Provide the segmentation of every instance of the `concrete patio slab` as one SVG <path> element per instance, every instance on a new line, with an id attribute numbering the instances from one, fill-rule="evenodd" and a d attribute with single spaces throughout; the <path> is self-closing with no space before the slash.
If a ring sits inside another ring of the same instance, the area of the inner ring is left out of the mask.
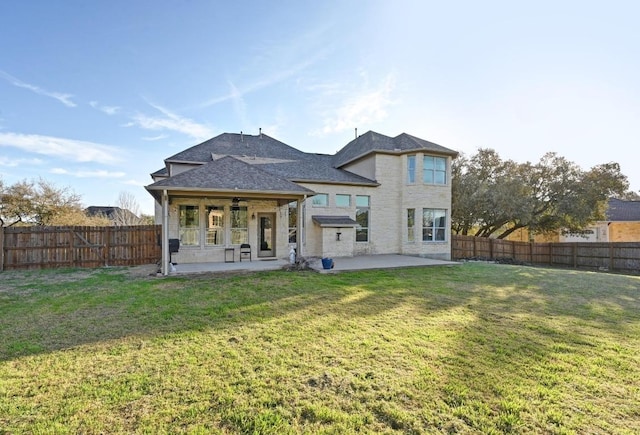
<path id="1" fill-rule="evenodd" d="M 343 271 L 412 267 L 440 266 L 445 265 L 449 266 L 462 264 L 458 262 L 438 260 L 419 257 L 393 254 L 375 255 L 348 257 L 338 257 L 333 259 L 334 263 L 334 269 L 324 269 L 320 258 L 312 258 L 308 260 L 310 268 L 321 273 L 335 273 Z M 222 262 L 212 263 L 199 263 L 177 264 L 170 275 L 178 275 L 198 273 L 249 272 L 280 270 L 286 268 L 289 264 L 288 260 L 270 258 L 248 261 L 226 263 Z"/>
<path id="2" fill-rule="evenodd" d="M 395 254 L 382 254 L 380 255 L 374 255 L 347 257 L 341 257 L 333 258 L 334 266 L 332 269 L 324 269 L 322 263 L 321 259 L 315 259 L 310 263 L 310 267 L 322 273 L 333 273 L 343 271 L 373 269 L 381 269 L 411 267 L 440 266 L 446 265 L 450 266 L 462 264 L 458 262 L 430 259 L 421 257 Z"/>
<path id="3" fill-rule="evenodd" d="M 186 274 L 216 272 L 220 273 L 225 272 L 248 272 L 259 271 L 280 270 L 290 263 L 282 259 L 266 259 L 264 260 L 259 260 L 236 262 L 227 263 L 223 262 L 207 263 L 192 263 L 178 264 L 174 266 L 175 270 L 170 272 L 170 275 L 179 275 Z"/>

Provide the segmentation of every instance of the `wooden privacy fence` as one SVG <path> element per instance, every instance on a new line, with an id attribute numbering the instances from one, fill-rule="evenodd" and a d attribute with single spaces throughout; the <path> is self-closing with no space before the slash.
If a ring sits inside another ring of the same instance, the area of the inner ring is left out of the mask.
<path id="1" fill-rule="evenodd" d="M 32 269 L 66 267 L 128 266 L 155 263 L 161 258 L 161 248 L 158 243 L 161 230 L 160 225 L 146 225 L 144 226 L 97 227 L 84 226 L 46 227 L 37 226 L 0 228 L 0 270 L 19 269 Z"/>
<path id="2" fill-rule="evenodd" d="M 583 242 L 561 243 L 539 243 L 519 242 L 497 239 L 478 237 L 454 235 L 452 239 L 452 259 L 459 259 L 478 258 L 492 260 L 509 260 L 526 263 L 567 267 L 607 270 L 628 273 L 640 273 L 640 243 L 605 243 Z"/>

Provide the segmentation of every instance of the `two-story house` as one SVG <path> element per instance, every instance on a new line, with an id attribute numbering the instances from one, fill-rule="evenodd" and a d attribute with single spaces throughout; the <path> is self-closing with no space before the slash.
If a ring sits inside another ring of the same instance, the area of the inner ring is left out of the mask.
<path id="1" fill-rule="evenodd" d="M 309 257 L 332 257 L 395 253 L 450 260 L 451 160 L 458 155 L 455 151 L 404 133 L 394 138 L 370 131 L 355 138 L 334 155 L 306 153 L 263 134 L 253 135 L 225 133 L 173 155 L 165 160 L 165 167 L 151 175 L 155 183 L 146 187 L 156 200 L 156 221 L 163 226 L 163 270 L 167 270 L 169 258 L 179 263 L 236 261 L 240 259 L 240 245 L 250 244 L 253 259 L 288 258 L 292 247 L 298 255 Z M 179 252 L 169 253 L 169 246 L 179 244 Z"/>

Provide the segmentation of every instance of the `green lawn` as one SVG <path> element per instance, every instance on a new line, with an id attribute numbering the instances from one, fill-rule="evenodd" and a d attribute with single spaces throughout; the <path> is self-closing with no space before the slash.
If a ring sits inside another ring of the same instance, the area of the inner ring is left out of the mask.
<path id="1" fill-rule="evenodd" d="M 0 273 L 0 433 L 385 433 L 640 433 L 640 277 L 517 266 L 470 263 L 458 266 L 341 273 L 285 272 L 159 278 L 133 274 L 130 269 L 20 272 Z"/>

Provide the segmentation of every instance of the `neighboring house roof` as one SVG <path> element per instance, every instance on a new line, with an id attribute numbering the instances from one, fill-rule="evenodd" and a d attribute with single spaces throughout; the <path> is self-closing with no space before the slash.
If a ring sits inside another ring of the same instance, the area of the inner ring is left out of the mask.
<path id="1" fill-rule="evenodd" d="M 281 177 L 272 174 L 256 166 L 245 163 L 233 157 L 227 156 L 207 163 L 176 175 L 156 182 L 147 187 L 148 190 L 194 190 L 227 191 L 231 190 L 241 192 L 272 192 L 292 194 L 314 194 L 312 191 Z"/>
<path id="2" fill-rule="evenodd" d="M 137 218 L 137 216 L 132 212 L 126 209 L 121 208 L 116 206 L 90 206 L 85 209 L 85 214 L 90 217 L 99 216 L 103 216 L 113 221 L 116 213 L 122 213 L 121 216 L 129 218 Z"/>
<path id="3" fill-rule="evenodd" d="M 608 208 L 606 212 L 607 220 L 610 221 L 640 221 L 640 201 L 627 201 L 614 198 L 610 198 L 608 202 Z"/>
<path id="4" fill-rule="evenodd" d="M 333 163 L 335 167 L 340 167 L 346 164 L 376 152 L 397 153 L 405 153 L 413 151 L 426 151 L 455 157 L 459 154 L 455 151 L 434 143 L 403 133 L 394 138 L 371 131 L 357 137 L 338 152 L 333 159 Z"/>
<path id="5" fill-rule="evenodd" d="M 357 225 L 357 222 L 348 216 L 339 216 L 317 215 L 313 215 L 312 220 L 322 227 L 336 227 L 340 228 L 345 227 L 352 227 Z"/>

